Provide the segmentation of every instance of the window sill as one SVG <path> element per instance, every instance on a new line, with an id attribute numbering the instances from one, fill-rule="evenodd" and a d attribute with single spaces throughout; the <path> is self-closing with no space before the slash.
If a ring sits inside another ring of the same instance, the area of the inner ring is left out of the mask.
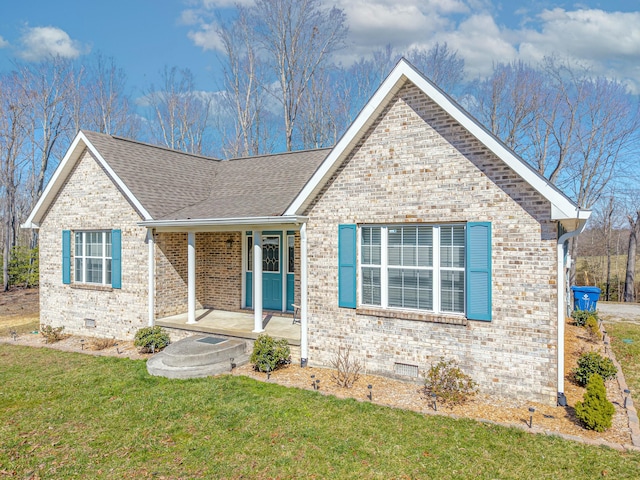
<path id="1" fill-rule="evenodd" d="M 462 316 L 442 314 L 427 312 L 424 313 L 413 311 L 386 309 L 370 307 L 359 307 L 355 310 L 357 315 L 367 315 L 388 318 L 436 323 L 455 325 L 466 326 L 468 325 L 468 321 L 466 317 Z"/>
<path id="2" fill-rule="evenodd" d="M 73 289 L 85 290 L 98 291 L 110 292 L 114 290 L 111 286 L 106 285 L 88 284 L 77 283 L 73 283 L 69 285 Z"/>

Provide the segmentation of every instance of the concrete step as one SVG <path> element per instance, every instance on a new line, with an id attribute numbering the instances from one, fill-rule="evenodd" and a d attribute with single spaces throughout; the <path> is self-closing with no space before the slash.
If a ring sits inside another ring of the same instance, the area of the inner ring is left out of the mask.
<path id="1" fill-rule="evenodd" d="M 224 362 L 207 365 L 187 367 L 175 367 L 164 364 L 162 355 L 158 354 L 147 360 L 147 369 L 149 374 L 155 376 L 160 376 L 175 379 L 180 379 L 199 378 L 218 375 L 231 372 L 230 362 Z M 234 360 L 238 366 L 248 363 L 249 359 L 249 355 L 244 355 Z"/>
<path id="2" fill-rule="evenodd" d="M 229 359 L 238 357 L 246 352 L 246 341 L 206 335 L 204 336 L 192 336 L 169 345 L 163 352 L 165 358 L 164 363 L 170 366 L 180 367 L 199 366 L 223 362 L 229 363 Z M 208 343 L 206 342 L 218 341 L 220 343 Z"/>
<path id="3" fill-rule="evenodd" d="M 248 363 L 249 359 L 246 342 L 239 340 L 208 336 L 193 336 L 179 341 L 170 345 L 161 352 L 150 358 L 147 362 L 147 370 L 152 375 L 173 378 L 190 378 L 210 376 L 228 372 L 231 370 L 231 359 L 238 366 Z"/>

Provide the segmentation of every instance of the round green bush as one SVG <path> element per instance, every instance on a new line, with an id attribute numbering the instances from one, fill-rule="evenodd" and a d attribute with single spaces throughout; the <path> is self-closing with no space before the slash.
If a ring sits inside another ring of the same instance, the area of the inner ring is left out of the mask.
<path id="1" fill-rule="evenodd" d="M 578 326 L 585 326 L 586 323 L 589 317 L 595 317 L 596 321 L 598 320 L 597 311 L 581 310 L 575 310 L 570 314 L 574 321 L 574 324 Z"/>
<path id="2" fill-rule="evenodd" d="M 597 374 L 605 381 L 614 378 L 617 373 L 617 369 L 611 359 L 603 357 L 596 352 L 589 352 L 580 356 L 577 362 L 577 367 L 574 371 L 574 378 L 579 385 L 584 386 L 588 383 L 590 378 L 593 374 Z"/>
<path id="3" fill-rule="evenodd" d="M 134 340 L 134 345 L 139 348 L 142 353 L 150 353 L 159 351 L 166 347 L 170 342 L 170 337 L 162 328 L 158 326 L 152 327 L 145 327 L 138 330 L 135 335 Z"/>
<path id="4" fill-rule="evenodd" d="M 576 416 L 584 425 L 588 429 L 594 430 L 598 432 L 602 432 L 606 429 L 611 427 L 612 423 L 612 418 L 615 412 L 614 405 L 606 398 L 606 391 L 602 377 L 597 374 L 592 374 L 586 387 L 587 389 L 582 402 L 576 402 L 575 411 Z"/>
<path id="5" fill-rule="evenodd" d="M 282 365 L 290 363 L 290 349 L 287 341 L 284 339 L 277 340 L 266 334 L 260 334 L 255 342 L 252 353 L 249 361 L 254 365 L 254 369 L 262 372 L 273 371 Z"/>

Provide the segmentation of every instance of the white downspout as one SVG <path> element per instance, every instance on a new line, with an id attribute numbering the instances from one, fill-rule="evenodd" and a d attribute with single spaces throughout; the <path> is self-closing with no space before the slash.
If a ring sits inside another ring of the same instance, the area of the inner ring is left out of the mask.
<path id="1" fill-rule="evenodd" d="M 558 352 L 557 386 L 558 398 L 562 395 L 564 398 L 564 374 L 565 364 L 564 360 L 565 352 L 564 346 L 565 326 L 565 282 L 564 243 L 571 238 L 576 236 L 582 232 L 586 225 L 586 220 L 579 220 L 578 228 L 572 231 L 564 233 L 558 240 L 557 247 L 557 297 L 558 301 L 557 306 L 557 320 L 558 324 L 557 328 L 558 334 L 557 340 L 558 346 L 557 352 Z"/>
<path id="2" fill-rule="evenodd" d="M 148 326 L 152 328 L 155 324 L 155 245 L 153 229 L 147 229 L 148 253 L 148 309 L 149 307 L 148 316 Z"/>
<path id="3" fill-rule="evenodd" d="M 300 283 L 301 305 L 300 319 L 301 321 L 301 338 L 300 342 L 301 356 L 301 366 L 307 366 L 308 360 L 308 274 L 308 248 L 306 227 L 306 223 L 302 223 L 300 230 L 300 240 L 301 274 Z"/>

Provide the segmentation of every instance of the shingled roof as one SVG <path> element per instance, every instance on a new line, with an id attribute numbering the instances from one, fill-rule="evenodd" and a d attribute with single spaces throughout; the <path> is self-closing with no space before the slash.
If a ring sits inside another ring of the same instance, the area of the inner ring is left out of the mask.
<path id="1" fill-rule="evenodd" d="M 220 219 L 231 219 L 281 216 L 300 192 L 329 153 L 331 149 L 320 149 L 224 160 L 189 154 L 116 136 L 80 130 L 24 226 L 28 228 L 37 228 L 43 217 L 83 152 L 88 149 L 145 221 L 190 221 Z"/>
<path id="2" fill-rule="evenodd" d="M 171 220 L 279 216 L 283 213 L 326 157 L 331 149 L 321 149 L 242 158 L 225 161 L 186 153 L 105 134 L 82 131 L 113 170 L 155 220 Z"/>

